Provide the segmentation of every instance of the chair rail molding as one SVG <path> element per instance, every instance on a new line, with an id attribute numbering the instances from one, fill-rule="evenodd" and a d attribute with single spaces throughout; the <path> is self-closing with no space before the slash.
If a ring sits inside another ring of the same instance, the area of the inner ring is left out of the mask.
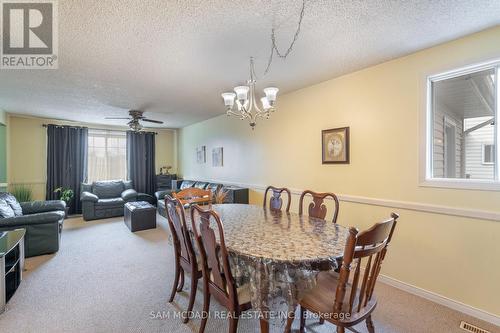
<path id="1" fill-rule="evenodd" d="M 389 199 L 368 197 L 342 194 L 337 194 L 339 201 L 376 206 L 401 209 L 435 214 L 453 216 L 477 219 L 481 220 L 500 221 L 500 212 L 467 208 L 460 208 L 449 206 L 406 201 L 402 201 Z M 198 177 L 183 177 L 186 179 L 196 179 L 202 181 L 226 184 L 235 186 L 244 187 L 263 192 L 267 186 L 256 184 L 251 184 L 210 179 L 201 179 Z M 301 189 L 289 188 L 292 194 L 299 196 L 304 191 Z"/>

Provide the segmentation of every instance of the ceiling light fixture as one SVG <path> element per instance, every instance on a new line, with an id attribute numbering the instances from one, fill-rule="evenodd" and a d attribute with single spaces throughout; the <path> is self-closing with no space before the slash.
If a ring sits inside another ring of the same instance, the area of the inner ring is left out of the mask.
<path id="1" fill-rule="evenodd" d="M 233 115 L 239 117 L 241 120 L 248 119 L 250 123 L 251 128 L 254 129 L 256 125 L 257 118 L 262 117 L 268 119 L 270 116 L 270 112 L 274 112 L 275 110 L 274 106 L 279 89 L 275 87 L 270 87 L 263 89 L 265 96 L 260 99 L 261 109 L 259 106 L 255 94 L 256 78 L 254 68 L 254 61 L 252 56 L 250 59 L 250 78 L 247 82 L 247 86 L 238 86 L 234 88 L 234 92 L 227 92 L 222 94 L 226 108 L 226 114 L 229 116 Z M 234 104 L 236 104 L 236 110 L 233 111 Z"/>
<path id="2" fill-rule="evenodd" d="M 270 87 L 263 89 L 265 96 L 260 99 L 261 108 L 259 106 L 255 94 L 257 76 L 255 75 L 254 58 L 250 56 L 250 77 L 247 81 L 247 85 L 234 87 L 234 92 L 226 92 L 221 94 L 226 108 L 226 114 L 229 116 L 236 116 L 243 120 L 247 118 L 252 129 L 254 129 L 258 118 L 270 119 L 270 113 L 275 111 L 275 105 L 279 89 L 275 87 Z M 272 28 L 271 37 L 271 50 L 266 69 L 265 68 L 264 75 L 268 74 L 275 52 L 280 58 L 284 59 L 290 54 L 299 35 L 304 14 L 306 0 L 303 0 L 297 29 L 293 39 L 287 50 L 283 53 L 278 50 L 276 43 L 275 28 Z M 233 107 L 236 103 L 236 108 Z"/>

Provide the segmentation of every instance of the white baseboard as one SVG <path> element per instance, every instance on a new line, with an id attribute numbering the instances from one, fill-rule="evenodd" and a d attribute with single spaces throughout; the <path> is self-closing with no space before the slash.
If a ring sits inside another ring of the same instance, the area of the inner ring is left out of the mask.
<path id="1" fill-rule="evenodd" d="M 460 302 L 451 299 L 446 297 L 426 290 L 406 283 L 390 277 L 381 274 L 377 280 L 381 282 L 414 295 L 418 296 L 460 312 L 498 326 L 500 327 L 500 316 L 496 315 Z M 491 296 L 495 298 L 495 295 Z"/>

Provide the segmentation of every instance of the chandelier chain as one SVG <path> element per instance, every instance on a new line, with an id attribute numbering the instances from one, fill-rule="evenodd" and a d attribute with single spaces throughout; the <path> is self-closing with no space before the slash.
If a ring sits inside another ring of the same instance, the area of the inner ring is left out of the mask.
<path id="1" fill-rule="evenodd" d="M 277 45 L 276 40 L 276 29 L 274 26 L 271 31 L 271 50 L 267 65 L 263 75 L 265 75 L 269 72 L 273 59 L 275 52 L 281 59 L 286 59 L 291 52 L 295 44 L 298 39 L 301 29 L 301 27 L 305 11 L 306 0 L 303 0 L 296 32 L 295 33 L 293 39 L 285 53 L 280 52 Z"/>

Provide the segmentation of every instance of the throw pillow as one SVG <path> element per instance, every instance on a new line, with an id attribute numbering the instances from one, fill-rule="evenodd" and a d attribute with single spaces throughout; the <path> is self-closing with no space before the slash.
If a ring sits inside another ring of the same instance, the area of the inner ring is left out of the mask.
<path id="1" fill-rule="evenodd" d="M 0 199 L 0 218 L 8 218 L 15 217 L 15 215 L 14 211 L 6 201 L 2 199 Z"/>
<path id="2" fill-rule="evenodd" d="M 14 212 L 15 216 L 21 216 L 23 215 L 22 208 L 17 200 L 12 194 L 8 194 L 7 196 L 3 198 L 11 208 Z"/>

